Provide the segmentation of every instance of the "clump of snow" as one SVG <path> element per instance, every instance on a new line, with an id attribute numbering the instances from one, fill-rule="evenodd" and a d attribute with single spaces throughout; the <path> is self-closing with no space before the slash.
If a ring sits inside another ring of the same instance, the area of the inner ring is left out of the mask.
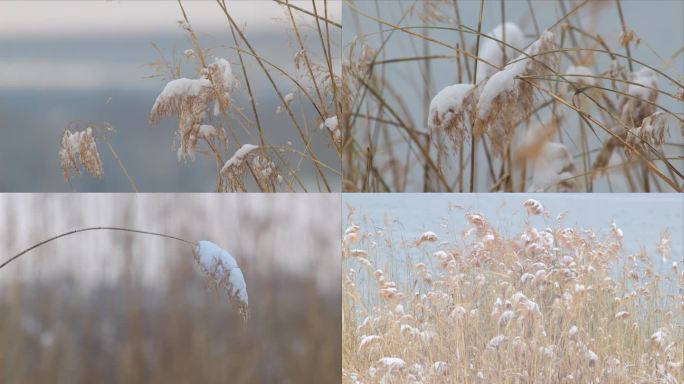
<path id="1" fill-rule="evenodd" d="M 244 161 L 249 154 L 260 147 L 255 145 L 249 144 L 245 144 L 240 147 L 229 160 L 227 160 L 221 170 L 221 174 L 227 172 L 230 168 L 235 167 L 239 167 Z"/>
<path id="2" fill-rule="evenodd" d="M 235 259 L 224 249 L 212 242 L 203 240 L 197 242 L 194 252 L 195 259 L 201 270 L 215 282 L 217 286 L 224 287 L 232 298 L 237 300 L 244 311 L 248 305 L 248 296 L 246 284 L 243 274 Z"/>
<path id="3" fill-rule="evenodd" d="M 323 129 L 326 128 L 332 132 L 336 131 L 338 128 L 338 120 L 337 116 L 331 116 L 333 117 L 326 118 L 324 122 L 320 124 L 319 129 Z"/>
<path id="4" fill-rule="evenodd" d="M 383 339 L 382 338 L 381 336 L 375 335 L 365 335 L 363 336 L 362 336 L 358 349 L 360 353 L 362 351 L 371 345 L 373 343 L 378 342 Z"/>
<path id="5" fill-rule="evenodd" d="M 281 113 L 284 109 L 284 106 L 286 106 L 290 104 L 294 99 L 294 94 L 292 93 L 288 93 L 283 97 L 284 103 L 284 105 L 281 105 L 277 106 L 276 111 L 277 114 Z"/>
<path id="6" fill-rule="evenodd" d="M 378 364 L 390 370 L 397 369 L 403 369 L 406 365 L 405 361 L 403 359 L 396 357 L 382 357 L 378 362 Z"/>
<path id="7" fill-rule="evenodd" d="M 217 133 L 217 131 L 215 127 L 211 125 L 200 125 L 199 130 L 199 135 L 208 138 L 215 136 Z"/>
<path id="8" fill-rule="evenodd" d="M 471 84 L 455 84 L 444 88 L 431 100 L 427 123 L 428 127 L 431 131 L 440 130 L 446 132 L 452 141 L 457 147 L 461 146 L 466 136 L 466 133 L 464 125 L 466 112 L 472 109 L 467 106 L 466 99 L 473 100 L 469 97 L 475 85 Z"/>
<path id="9" fill-rule="evenodd" d="M 473 89 L 474 85 L 472 84 L 455 84 L 444 88 L 432 99 L 429 108 L 429 112 L 428 125 L 430 129 L 434 129 L 434 121 L 452 120 L 453 114 L 461 108 L 465 97 L 469 91 Z"/>
<path id="10" fill-rule="evenodd" d="M 489 114 L 492 102 L 496 97 L 505 92 L 510 92 L 514 90 L 516 77 L 523 74 L 524 67 L 517 62 L 518 65 L 507 67 L 493 75 L 487 82 L 479 98 L 477 106 L 478 110 L 478 117 L 482 119 Z"/>
<path id="11" fill-rule="evenodd" d="M 497 335 L 489 341 L 486 347 L 487 349 L 494 350 L 501 346 L 502 345 L 508 340 L 507 336 L 503 335 Z"/>
<path id="12" fill-rule="evenodd" d="M 627 93 L 633 96 L 638 97 L 644 99 L 648 99 L 652 91 L 652 90 L 648 88 L 657 88 L 657 78 L 656 74 L 652 69 L 644 67 L 638 71 L 633 73 L 631 81 L 637 84 L 630 84 L 628 88 Z"/>
<path id="13" fill-rule="evenodd" d="M 660 349 L 664 349 L 666 347 L 667 343 L 667 335 L 665 331 L 661 328 L 654 333 L 649 337 L 651 341 L 656 347 Z"/>
<path id="14" fill-rule="evenodd" d="M 588 349 L 585 352 L 585 356 L 587 360 L 589 365 L 591 366 L 595 365 L 598 360 L 598 357 L 596 353 Z"/>
<path id="15" fill-rule="evenodd" d="M 335 141 L 339 141 L 341 138 L 341 132 L 339 128 L 337 115 L 326 118 L 323 123 L 320 124 L 319 129 L 324 130 L 322 129 L 327 128 L 333 135 L 333 137 Z"/>
<path id="16" fill-rule="evenodd" d="M 515 23 L 507 22 L 498 26 L 481 38 L 484 42 L 478 53 L 479 57 L 492 64 L 500 67 L 504 65 L 506 61 L 510 60 L 514 57 L 518 56 L 518 53 L 513 47 L 520 49 L 524 46 L 524 35 L 521 29 Z M 486 63 L 481 61 L 478 66 L 478 71 L 476 79 L 477 84 L 498 69 Z M 499 40 L 503 41 L 509 46 L 505 46 L 497 41 L 485 37 L 490 36 Z M 504 30 L 505 32 L 505 41 L 504 40 Z"/>
<path id="17" fill-rule="evenodd" d="M 524 207 L 526 207 L 529 215 L 541 215 L 543 212 L 543 207 L 540 202 L 534 199 L 527 199 L 523 204 Z"/>
<path id="18" fill-rule="evenodd" d="M 540 38 L 524 50 L 524 54 L 519 56 L 512 62 L 508 64 L 501 70 L 488 79 L 480 95 L 477 106 L 478 110 L 478 117 L 482 119 L 489 114 L 492 103 L 495 98 L 501 94 L 514 91 L 517 84 L 520 80 L 516 80 L 517 77 L 525 74 L 531 67 L 535 67 L 535 63 L 539 62 L 543 65 L 548 65 L 542 55 L 533 59 L 526 57 L 539 54 L 549 48 L 549 44 L 553 44 L 554 34 L 547 30 Z"/>
<path id="19" fill-rule="evenodd" d="M 152 109 L 153 113 L 163 104 L 169 103 L 175 105 L 175 109 L 179 109 L 181 100 L 186 97 L 195 97 L 199 96 L 201 92 L 206 90 L 211 87 L 211 82 L 207 79 L 204 78 L 196 79 L 181 78 L 168 82 L 155 101 Z"/>
<path id="20" fill-rule="evenodd" d="M 231 64 L 226 59 L 220 58 L 215 58 L 215 61 L 209 65 L 210 71 L 213 70 L 220 75 L 219 79 L 220 79 L 222 83 L 227 89 L 227 91 L 231 91 L 236 84 L 236 79 L 232 72 Z M 216 80 L 213 76 L 211 80 Z"/>
<path id="21" fill-rule="evenodd" d="M 420 245 L 424 242 L 434 242 L 438 241 L 438 237 L 434 232 L 428 231 L 421 234 L 421 235 L 416 241 L 416 245 Z"/>
<path id="22" fill-rule="evenodd" d="M 575 177 L 575 167 L 569 152 L 563 144 L 552 142 L 544 143 L 540 153 L 534 161 L 532 183 L 529 188 L 529 192 L 568 192 L 574 190 L 575 186 L 574 175 Z"/>

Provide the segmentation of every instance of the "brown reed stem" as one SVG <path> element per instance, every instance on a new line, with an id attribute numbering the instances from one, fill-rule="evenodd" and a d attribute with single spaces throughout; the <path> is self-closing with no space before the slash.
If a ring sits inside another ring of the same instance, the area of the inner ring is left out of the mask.
<path id="1" fill-rule="evenodd" d="M 88 227 L 67 232 L 57 235 L 37 243 L 30 247 L 13 256 L 1 264 L 0 265 L 0 269 L 1 269 L 13 261 L 32 250 L 57 239 L 77 233 L 95 230 L 107 230 L 120 231 L 143 234 L 152 235 L 175 240 L 195 246 L 195 243 L 181 238 L 165 234 L 121 227 Z"/>

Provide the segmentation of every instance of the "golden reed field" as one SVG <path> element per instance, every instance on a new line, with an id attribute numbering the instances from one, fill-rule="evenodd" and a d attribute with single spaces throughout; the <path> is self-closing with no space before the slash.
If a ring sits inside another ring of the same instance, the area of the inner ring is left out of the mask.
<path id="1" fill-rule="evenodd" d="M 538 201 L 530 199 L 523 202 L 529 216 L 543 215 L 546 227 L 527 226 L 502 230 L 482 215 L 451 205 L 448 210 L 465 215 L 467 226 L 454 229 L 449 222 L 435 219 L 434 230 L 419 234 L 404 233 L 402 222 L 388 221 L 384 225 L 368 220 L 362 211 L 350 210 L 343 240 L 343 316 L 342 347 L 344 383 L 677 383 L 684 380 L 684 301 L 682 255 L 671 255 L 670 232 L 664 231 L 655 247 L 657 255 L 650 255 L 645 252 L 627 253 L 623 248 L 624 235 L 616 223 L 601 231 L 565 225 L 562 212 L 546 212 Z M 447 237 L 437 236 L 443 231 L 449 232 Z"/>

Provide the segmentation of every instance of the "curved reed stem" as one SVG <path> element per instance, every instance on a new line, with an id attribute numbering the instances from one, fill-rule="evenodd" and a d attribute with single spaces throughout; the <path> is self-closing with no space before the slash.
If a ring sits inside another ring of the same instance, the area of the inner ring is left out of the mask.
<path id="1" fill-rule="evenodd" d="M 194 246 L 195 243 L 181 238 L 165 234 L 120 227 L 88 227 L 63 233 L 42 241 L 24 250 L 10 258 L 1 264 L 0 265 L 0 269 L 1 269 L 11 262 L 17 259 L 28 252 L 56 239 L 77 233 L 82 232 L 96 230 L 108 230 L 129 232 L 143 234 L 158 236 L 183 242 Z"/>

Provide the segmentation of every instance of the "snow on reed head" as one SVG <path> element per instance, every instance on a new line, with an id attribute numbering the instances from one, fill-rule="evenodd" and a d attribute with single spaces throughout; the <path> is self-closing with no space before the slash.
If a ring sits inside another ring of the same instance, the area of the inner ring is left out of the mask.
<path id="1" fill-rule="evenodd" d="M 661 149 L 666 137 L 670 135 L 669 128 L 670 119 L 668 114 L 663 111 L 658 111 L 642 119 L 641 125 L 628 131 L 626 141 L 645 152 L 651 147 L 657 149 Z M 633 156 L 633 151 L 627 150 L 627 155 Z M 681 126 L 684 127 L 684 122 Z"/>
<path id="2" fill-rule="evenodd" d="M 225 289 L 228 294 L 237 304 L 244 319 L 247 320 L 248 316 L 248 296 L 247 289 L 243 274 L 235 259 L 225 250 L 210 241 L 198 241 L 194 249 L 194 257 L 201 271 L 211 279 L 215 286 Z"/>
<path id="3" fill-rule="evenodd" d="M 338 122 L 338 118 L 336 115 L 327 118 L 319 125 L 319 129 L 322 130 L 327 128 L 331 134 L 333 138 L 333 140 L 337 143 L 341 142 L 342 134 Z"/>
<path id="4" fill-rule="evenodd" d="M 277 168 L 274 162 L 269 159 L 259 146 L 249 144 L 245 144 L 234 153 L 232 157 L 225 162 L 220 171 L 220 173 L 225 181 L 221 183 L 220 190 L 233 192 L 247 190 L 242 181 L 241 177 L 246 170 L 251 169 L 257 183 L 262 184 L 262 188 L 274 189 L 273 186 L 277 183 L 282 182 L 283 178 L 278 172 Z"/>
<path id="5" fill-rule="evenodd" d="M 474 111 L 475 95 L 473 91 L 474 85 L 470 84 L 455 84 L 444 88 L 432 99 L 429 108 L 429 114 L 427 124 L 430 131 L 441 131 L 447 134 L 454 148 L 461 148 L 468 135 L 465 126 L 467 116 L 471 122 L 473 119 L 472 111 Z"/>
<path id="6" fill-rule="evenodd" d="M 503 66 L 506 62 L 519 55 L 519 52 L 513 48 L 521 49 L 524 44 L 524 34 L 517 24 L 510 22 L 506 22 L 505 24 L 497 26 L 484 36 L 490 36 L 505 43 L 505 45 L 495 40 L 483 37 L 484 42 L 478 53 L 479 57 L 484 60 L 478 68 L 476 83 L 478 83 L 491 74 L 499 70 L 486 63 L 490 63 L 499 67 Z"/>
<path id="7" fill-rule="evenodd" d="M 200 79 L 179 78 L 168 82 L 156 99 L 149 116 L 150 125 L 156 125 L 163 117 L 174 114 L 178 116 L 178 128 L 176 132 L 179 139 L 178 155 L 180 160 L 189 158 L 194 161 L 194 151 L 200 139 L 204 138 L 199 131 L 211 101 L 215 101 L 215 112 L 226 112 L 231 104 L 230 94 L 237 84 L 231 70 L 230 63 L 224 59 L 217 58 L 214 62 L 200 70 Z"/>
<path id="8" fill-rule="evenodd" d="M 569 152 L 563 144 L 554 142 L 547 142 L 543 146 L 540 152 L 535 159 L 532 174 L 532 182 L 528 190 L 531 192 L 573 192 L 576 188 L 575 174 L 576 169 Z"/>
<path id="9" fill-rule="evenodd" d="M 486 80 L 477 104 L 477 114 L 476 131 L 481 132 L 488 132 L 492 140 L 496 154 L 500 154 L 504 143 L 510 142 L 516 122 L 527 117 L 531 111 L 534 99 L 534 87 L 530 84 L 536 80 L 519 78 L 526 75 L 541 76 L 555 72 L 558 65 L 559 58 L 558 53 L 547 53 L 556 49 L 555 36 L 551 31 L 545 31 L 540 38 L 525 49 L 524 53 Z"/>
<path id="10" fill-rule="evenodd" d="M 658 97 L 658 93 L 657 75 L 652 69 L 644 67 L 637 71 L 632 73 L 630 80 L 632 84 L 629 84 L 626 91 L 627 95 L 621 95 L 619 107 L 621 121 L 631 127 L 638 127 L 646 117 L 653 114 L 656 110 L 655 103 Z"/>
<path id="11" fill-rule="evenodd" d="M 540 215 L 544 213 L 544 210 L 542 204 L 538 201 L 534 199 L 527 199 L 523 204 L 523 206 L 527 208 L 528 215 Z"/>
<path id="12" fill-rule="evenodd" d="M 434 242 L 438 241 L 438 237 L 435 233 L 431 231 L 427 231 L 422 234 L 421 235 L 415 242 L 416 246 L 418 246 L 425 242 Z"/>
<path id="13" fill-rule="evenodd" d="M 92 175 L 100 178 L 104 174 L 101 160 L 93 134 L 93 128 L 89 127 L 81 131 L 72 132 L 67 128 L 63 134 L 59 151 L 60 162 L 64 178 L 67 182 L 74 176 L 81 175 L 76 160 L 78 159 L 83 167 Z"/>

